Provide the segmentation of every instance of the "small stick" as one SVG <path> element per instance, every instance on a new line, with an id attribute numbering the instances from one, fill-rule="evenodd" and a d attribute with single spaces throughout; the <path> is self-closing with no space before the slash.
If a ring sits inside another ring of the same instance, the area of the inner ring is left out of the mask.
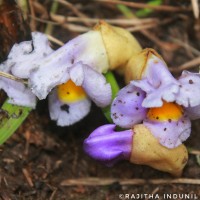
<path id="1" fill-rule="evenodd" d="M 151 5 L 143 3 L 128 2 L 124 1 L 116 0 L 96 0 L 96 1 L 105 3 L 116 4 L 120 4 L 125 5 L 130 7 L 139 8 L 146 8 L 162 11 L 172 12 L 187 11 L 191 11 L 191 8 L 187 8 L 179 7 L 164 5 Z"/>
<path id="2" fill-rule="evenodd" d="M 200 57 L 198 57 L 194 59 L 187 62 L 180 66 L 176 68 L 177 67 L 173 67 L 169 68 L 171 72 L 178 72 L 188 69 L 195 67 L 198 65 L 200 65 Z"/>
<path id="3" fill-rule="evenodd" d="M 64 44 L 61 40 L 59 40 L 51 35 L 47 35 L 48 39 L 52 42 L 53 42 L 58 45 L 61 46 L 65 45 Z"/>
<path id="4" fill-rule="evenodd" d="M 84 18 L 84 20 L 90 23 L 96 24 L 97 23 L 101 20 L 103 20 L 111 24 L 123 25 L 134 25 L 143 24 L 156 23 L 160 21 L 160 20 L 156 18 L 138 19 L 137 18 L 133 19 L 109 19 L 103 18 L 105 19 L 97 18 Z M 78 17 L 66 17 L 62 15 L 54 14 L 50 14 L 52 19 L 56 21 L 61 23 L 70 22 L 82 22 L 82 18 Z"/>
<path id="5" fill-rule="evenodd" d="M 58 2 L 59 2 L 59 3 L 64 5 L 71 9 L 75 14 L 81 18 L 82 18 L 82 21 L 85 25 L 90 27 L 91 25 L 92 24 L 86 21 L 85 22 L 85 18 L 87 18 L 87 16 L 79 11 L 74 5 L 66 1 L 62 0 L 53 0 Z"/>
<path id="6" fill-rule="evenodd" d="M 82 178 L 78 179 L 68 179 L 61 182 L 61 186 L 73 186 L 77 185 L 90 186 L 102 186 L 109 185 L 113 184 L 117 182 L 121 185 L 138 185 L 153 184 L 157 185 L 164 184 L 172 184 L 170 183 L 179 184 L 185 184 L 200 185 L 200 179 L 181 178 L 173 179 L 123 179 L 105 178 Z"/>
<path id="7" fill-rule="evenodd" d="M 194 16 L 197 20 L 199 17 L 199 7 L 198 0 L 191 0 L 193 10 Z"/>
<path id="8" fill-rule="evenodd" d="M 28 82 L 23 79 L 17 77 L 7 73 L 0 71 L 0 76 L 2 76 L 2 77 L 10 79 L 16 81 L 20 82 L 24 84 L 28 85 Z"/>
<path id="9" fill-rule="evenodd" d="M 200 155 L 200 150 L 191 150 L 190 149 L 189 154 L 196 155 Z"/>
<path id="10" fill-rule="evenodd" d="M 30 176 L 29 172 L 24 168 L 23 167 L 22 171 L 30 187 L 33 187 L 34 185 Z"/>

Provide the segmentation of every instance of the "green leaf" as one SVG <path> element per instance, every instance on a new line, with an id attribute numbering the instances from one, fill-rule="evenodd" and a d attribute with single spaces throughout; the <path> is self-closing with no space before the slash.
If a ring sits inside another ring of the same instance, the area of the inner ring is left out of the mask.
<path id="1" fill-rule="evenodd" d="M 131 9 L 126 6 L 121 4 L 117 4 L 117 7 L 124 16 L 128 18 L 132 18 L 136 16 L 133 14 Z"/>
<path id="2" fill-rule="evenodd" d="M 119 90 L 120 89 L 116 80 L 112 72 L 108 71 L 110 72 L 108 72 L 104 75 L 108 83 L 110 83 L 112 91 L 112 101 L 115 98 Z M 112 123 L 111 115 L 110 111 L 111 107 L 111 105 L 108 106 L 102 109 L 104 113 L 105 116 L 109 122 L 110 123 Z"/>
<path id="3" fill-rule="evenodd" d="M 28 107 L 19 106 L 8 103 L 8 101 L 5 101 L 1 109 L 0 110 L 0 144 L 2 144 L 13 134 L 26 118 L 32 109 Z"/>
<path id="4" fill-rule="evenodd" d="M 135 13 L 137 17 L 146 17 L 154 11 L 153 9 L 145 8 L 143 9 L 138 10 L 136 13 Z M 157 6 L 155 5 L 161 5 L 162 4 L 162 0 L 152 0 L 150 1 L 146 4 L 151 5 Z"/>

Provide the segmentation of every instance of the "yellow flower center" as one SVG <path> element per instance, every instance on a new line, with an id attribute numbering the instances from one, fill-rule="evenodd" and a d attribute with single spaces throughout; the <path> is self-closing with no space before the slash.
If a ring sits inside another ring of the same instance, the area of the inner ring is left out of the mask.
<path id="1" fill-rule="evenodd" d="M 57 91 L 59 100 L 65 103 L 74 103 L 81 100 L 85 99 L 87 95 L 86 94 L 82 87 L 81 86 L 77 86 L 70 80 L 65 83 L 58 86 Z"/>
<path id="2" fill-rule="evenodd" d="M 150 108 L 147 114 L 147 118 L 151 120 L 160 121 L 169 121 L 174 120 L 176 121 L 181 118 L 183 114 L 183 110 L 181 106 L 175 103 L 169 103 L 164 101 L 162 107 Z"/>

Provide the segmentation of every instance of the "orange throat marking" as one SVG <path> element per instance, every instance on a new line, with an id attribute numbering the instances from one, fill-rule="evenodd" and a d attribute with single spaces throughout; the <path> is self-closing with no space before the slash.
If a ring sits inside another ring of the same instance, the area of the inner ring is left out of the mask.
<path id="1" fill-rule="evenodd" d="M 65 103 L 73 103 L 86 99 L 87 96 L 84 90 L 81 86 L 77 86 L 70 80 L 66 82 L 67 83 L 62 84 L 57 87 L 57 92 L 59 100 Z"/>
<path id="2" fill-rule="evenodd" d="M 162 107 L 150 108 L 147 114 L 147 118 L 154 121 L 164 121 L 171 120 L 176 121 L 180 119 L 183 115 L 183 108 L 179 105 L 175 103 L 169 103 L 164 101 Z"/>

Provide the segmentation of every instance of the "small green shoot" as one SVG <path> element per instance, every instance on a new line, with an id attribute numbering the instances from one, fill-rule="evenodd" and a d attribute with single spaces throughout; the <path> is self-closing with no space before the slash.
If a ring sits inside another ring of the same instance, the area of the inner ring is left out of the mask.
<path id="1" fill-rule="evenodd" d="M 120 89 L 116 80 L 112 72 L 108 71 L 110 72 L 108 72 L 104 75 L 108 83 L 110 83 L 112 91 L 112 101 L 115 98 L 119 90 Z M 110 111 L 111 107 L 111 105 L 108 106 L 102 109 L 104 113 L 105 116 L 109 122 L 110 123 L 112 123 L 111 115 Z"/>
<path id="2" fill-rule="evenodd" d="M 152 13 L 153 11 L 154 10 L 147 8 L 142 9 L 139 10 L 134 14 L 138 17 L 145 17 Z M 146 4 L 151 5 L 157 6 L 155 5 L 161 5 L 162 4 L 162 0 L 152 0 L 150 1 Z"/>

